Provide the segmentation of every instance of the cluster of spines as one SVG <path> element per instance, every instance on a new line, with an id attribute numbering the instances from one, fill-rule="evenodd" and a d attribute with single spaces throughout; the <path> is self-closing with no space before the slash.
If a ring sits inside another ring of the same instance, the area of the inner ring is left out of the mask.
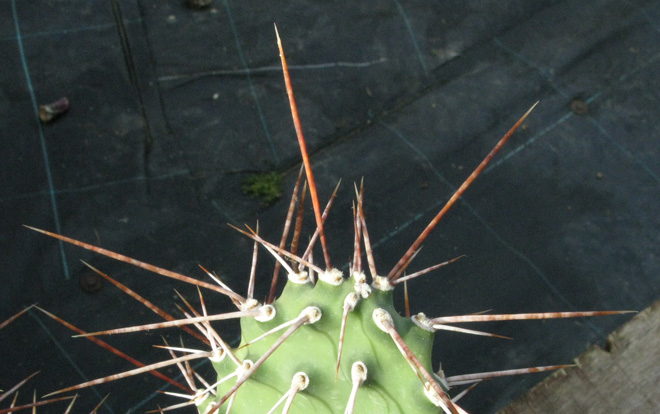
<path id="1" fill-rule="evenodd" d="M 303 163 L 291 200 L 280 245 L 275 245 L 261 238 L 256 229 L 238 230 L 255 241 L 247 297 L 234 292 L 216 276 L 202 268 L 215 284 L 205 282 L 161 268 L 82 242 L 43 230 L 30 228 L 61 240 L 156 273 L 224 294 L 238 307 L 238 311 L 216 315 L 208 315 L 200 290 L 201 313 L 180 295 L 187 308 L 179 307 L 185 319 L 177 319 L 111 277 L 86 264 L 95 271 L 166 320 L 160 323 L 87 333 L 41 308 L 33 307 L 83 336 L 136 365 L 135 369 L 73 386 L 51 393 L 47 397 L 147 372 L 155 375 L 181 389 L 184 393 L 167 393 L 186 399 L 183 403 L 157 410 L 162 411 L 193 405 L 203 406 L 203 413 L 210 414 L 225 406 L 225 413 L 230 413 L 237 391 L 300 326 L 319 322 L 323 313 L 317 306 L 306 307 L 294 318 L 279 325 L 260 337 L 252 338 L 237 350 L 233 350 L 211 326 L 211 321 L 235 318 L 253 318 L 261 323 L 274 319 L 278 309 L 273 305 L 279 270 L 283 266 L 291 284 L 317 283 L 316 278 L 331 286 L 341 285 L 345 280 L 340 271 L 332 268 L 324 231 L 324 222 L 337 190 L 333 194 L 323 213 L 320 207 L 310 161 L 297 112 L 284 52 L 278 35 L 278 43 L 286 87 Z M 356 309 L 360 300 L 369 298 L 373 291 L 389 292 L 397 285 L 450 263 L 459 257 L 408 275 L 403 275 L 428 235 L 530 113 L 533 106 L 505 135 L 452 196 L 386 276 L 377 275 L 363 209 L 363 186 L 356 190 L 357 202 L 354 208 L 354 253 L 350 270 L 354 289 L 343 296 L 334 377 L 339 375 L 348 315 Z M 455 402 L 465 391 L 451 399 L 447 390 L 456 386 L 476 383 L 494 377 L 557 369 L 567 366 L 559 365 L 445 377 L 441 370 L 436 374 L 429 371 L 429 363 L 421 362 L 397 330 L 391 311 L 376 306 L 372 314 L 373 324 L 390 337 L 392 342 L 420 380 L 420 387 L 431 402 L 447 413 L 465 413 Z M 173 359 L 146 366 L 96 337 L 100 335 L 141 331 L 175 326 L 182 328 L 206 344 L 210 350 L 201 350 L 167 344 L 158 347 L 168 350 Z M 411 317 L 406 305 L 406 316 L 423 331 L 446 330 L 497 337 L 502 336 L 453 326 L 457 323 L 511 320 L 560 318 L 619 314 L 627 311 L 559 312 L 497 315 L 483 314 L 429 318 L 421 313 Z M 263 246 L 276 260 L 269 297 L 264 305 L 253 299 L 258 245 Z M 236 369 L 216 381 L 207 381 L 191 368 L 189 361 L 205 357 L 215 364 L 228 357 Z M 345 414 L 353 413 L 360 388 L 370 376 L 368 366 L 363 360 L 351 361 L 350 378 L 350 392 L 346 397 Z M 273 412 L 281 405 L 283 414 L 289 412 L 297 395 L 305 390 L 313 380 L 306 372 L 296 372 L 291 379 L 290 386 L 268 412 Z M 316 221 L 316 230 L 305 253 L 298 255 L 303 206 L 308 187 Z M 286 329 L 256 361 L 239 359 L 234 353 L 260 339 Z M 155 371 L 169 365 L 177 365 L 186 381 L 184 385 Z M 312 249 L 317 238 L 321 241 L 325 270 L 313 263 Z M 284 248 L 296 209 L 297 215 L 290 251 Z M 232 379 L 236 381 L 223 396 L 216 395 L 222 384 Z M 366 257 L 372 283 L 368 284 L 362 265 L 362 256 Z M 0 396 L 0 401 L 27 382 L 28 378 Z M 69 397 L 58 398 L 33 402 L 32 406 L 58 401 Z M 298 198 L 303 169 L 307 179 Z M 18 412 L 18 406 L 0 412 Z M 0 325 L 0 329 L 13 320 L 18 314 Z M 191 330 L 188 325 L 193 325 L 198 331 Z"/>

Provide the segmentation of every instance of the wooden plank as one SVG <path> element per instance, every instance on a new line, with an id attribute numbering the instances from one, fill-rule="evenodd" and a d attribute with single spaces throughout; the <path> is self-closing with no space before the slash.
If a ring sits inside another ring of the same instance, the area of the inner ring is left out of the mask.
<path id="1" fill-rule="evenodd" d="M 591 347 L 575 360 L 577 367 L 558 371 L 546 379 L 508 406 L 498 412 L 498 414 L 528 414 L 573 413 L 599 414 L 606 413 L 653 413 L 660 412 L 660 300 L 636 316 L 630 321 L 608 336 L 606 350 L 596 346 Z"/>

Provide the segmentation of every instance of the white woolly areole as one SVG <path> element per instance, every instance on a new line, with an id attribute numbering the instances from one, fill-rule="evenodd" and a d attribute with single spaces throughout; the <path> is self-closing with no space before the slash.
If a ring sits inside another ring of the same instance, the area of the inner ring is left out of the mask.
<path id="1" fill-rule="evenodd" d="M 336 268 L 331 269 L 327 270 L 319 275 L 319 279 L 331 285 L 338 286 L 342 284 L 344 280 L 343 278 L 343 274 L 340 270 Z"/>
<path id="2" fill-rule="evenodd" d="M 288 276 L 288 280 L 296 284 L 305 284 L 309 282 L 310 280 L 308 273 L 309 272 L 303 271 L 296 273 L 289 273 Z"/>
<path id="3" fill-rule="evenodd" d="M 359 300 L 360 296 L 356 293 L 355 292 L 351 292 L 345 297 L 344 304 L 344 309 L 349 309 L 350 311 L 354 310 Z"/>
<path id="4" fill-rule="evenodd" d="M 272 320 L 276 315 L 276 311 L 275 307 L 269 304 L 268 305 L 264 305 L 259 308 L 259 315 L 255 317 L 255 321 L 256 320 L 260 322 L 266 322 Z"/>
<path id="5" fill-rule="evenodd" d="M 260 305 L 258 301 L 256 299 L 250 298 L 251 299 L 247 299 L 241 304 L 240 309 L 242 311 L 248 311 L 256 308 Z"/>
<path id="6" fill-rule="evenodd" d="M 416 324 L 420 328 L 430 332 L 434 332 L 437 330 L 433 328 L 433 324 L 430 318 L 429 318 L 423 313 L 421 312 L 411 317 L 412 322 Z"/>
<path id="7" fill-rule="evenodd" d="M 311 306 L 306 308 L 301 312 L 300 316 L 307 316 L 308 320 L 305 324 L 312 324 L 318 321 L 322 316 L 322 314 L 321 309 L 315 306 Z"/>
<path id="8" fill-rule="evenodd" d="M 394 288 L 386 277 L 376 275 L 373 279 L 372 287 L 378 290 L 383 291 L 390 291 L 394 289 Z"/>
<path id="9" fill-rule="evenodd" d="M 354 285 L 354 290 L 361 296 L 366 299 L 367 298 L 371 295 L 371 288 L 368 284 L 364 283 L 357 283 L 357 281 Z"/>
<path id="10" fill-rule="evenodd" d="M 213 362 L 219 362 L 223 360 L 226 354 L 223 348 L 216 348 L 211 355 L 210 357 L 209 355 L 209 360 Z"/>
<path id="11" fill-rule="evenodd" d="M 242 362 L 242 366 L 237 367 L 236 371 L 238 375 L 238 378 L 241 378 L 245 373 L 251 369 L 254 363 L 252 360 L 246 359 Z"/>
<path id="12" fill-rule="evenodd" d="M 390 314 L 385 310 L 381 308 L 378 308 L 373 311 L 372 317 L 375 323 L 378 328 L 385 332 L 389 332 L 389 328 L 394 325 L 393 320 Z"/>
<path id="13" fill-rule="evenodd" d="M 357 361 L 353 363 L 351 370 L 351 375 L 352 383 L 356 383 L 361 384 L 366 380 L 368 371 L 366 365 L 361 361 Z"/>
<path id="14" fill-rule="evenodd" d="M 291 384 L 291 388 L 300 391 L 306 389 L 308 386 L 310 381 L 308 375 L 304 372 L 298 372 L 293 376 Z"/>
<path id="15" fill-rule="evenodd" d="M 352 277 L 356 280 L 355 281 L 356 284 L 361 283 L 366 283 L 366 276 L 364 272 L 360 271 L 354 271 L 356 272 L 352 272 L 351 277 Z"/>

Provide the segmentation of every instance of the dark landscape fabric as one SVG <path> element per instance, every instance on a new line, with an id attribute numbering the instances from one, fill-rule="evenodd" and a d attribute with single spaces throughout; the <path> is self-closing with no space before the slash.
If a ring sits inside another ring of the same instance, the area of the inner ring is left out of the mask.
<path id="1" fill-rule="evenodd" d="M 178 292 L 197 304 L 197 289 L 64 243 L 22 227 L 27 225 L 52 231 L 210 282 L 198 265 L 216 273 L 237 292 L 246 293 L 253 242 L 227 225 L 258 227 L 261 237 L 278 244 L 301 159 L 284 86 L 274 28 L 278 24 L 321 202 L 324 206 L 340 178 L 342 182 L 325 226 L 333 264 L 346 272 L 353 249 L 352 207 L 356 184 L 364 179 L 365 215 L 379 273 L 386 274 L 453 193 L 512 125 L 538 100 L 534 111 L 424 243 L 409 273 L 465 254 L 460 260 L 408 283 L 411 311 L 432 317 L 483 312 L 501 313 L 593 310 L 644 309 L 660 296 L 660 1 L 321 1 L 214 0 L 207 8 L 193 10 L 180 0 L 29 1 L 7 0 L 0 7 L 0 210 L 0 322 L 33 303 L 87 331 L 158 322 L 160 318 L 82 264 L 82 259 L 177 316 Z M 445 332 L 436 333 L 433 368 L 449 375 L 569 363 L 592 343 L 604 346 L 608 334 L 633 316 L 626 315 L 582 319 L 500 322 L 469 327 L 514 338 L 509 340 Z M 131 369 L 131 365 L 33 309 L 0 331 L 0 389 L 8 389 L 33 372 L 42 371 L 21 390 L 20 402 L 78 383 Z M 109 392 L 101 413 L 144 412 L 179 401 L 153 391 L 177 391 L 156 377 L 143 375 L 81 391 L 75 412 L 88 412 Z M 479 385 L 460 401 L 470 413 L 494 413 L 544 378 L 544 374 L 499 378 Z M 109 343 L 146 364 L 169 358 L 167 351 L 152 347 L 166 341 L 179 344 L 180 330 L 170 329 L 104 337 Z M 274 259 L 261 249 L 255 298 L 267 296 Z M 266 172 L 283 179 L 269 186 L 271 198 L 248 192 L 250 179 Z M 38 107 L 67 98 L 68 110 L 46 123 L 39 120 Z M 204 291 L 209 312 L 236 310 L 227 297 Z M 237 322 L 213 324 L 231 345 L 241 341 Z M 302 239 L 306 243 L 316 227 L 308 197 Z M 195 368 L 212 379 L 212 368 L 205 362 Z M 397 308 L 403 313 L 403 289 L 396 288 Z M 179 371 L 172 366 L 161 371 L 177 379 Z"/>

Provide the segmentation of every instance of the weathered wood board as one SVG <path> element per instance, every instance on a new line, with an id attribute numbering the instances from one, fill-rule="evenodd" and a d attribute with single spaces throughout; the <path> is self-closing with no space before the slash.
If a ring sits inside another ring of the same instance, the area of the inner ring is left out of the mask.
<path id="1" fill-rule="evenodd" d="M 660 301 L 656 301 L 653 305 L 646 309 L 616 331 L 609 335 L 606 350 L 596 346 L 590 348 L 575 360 L 577 367 L 558 371 L 546 379 L 508 406 L 498 412 L 498 414 L 548 414 L 555 413 L 570 414 L 574 413 L 593 414 L 660 413 Z"/>

